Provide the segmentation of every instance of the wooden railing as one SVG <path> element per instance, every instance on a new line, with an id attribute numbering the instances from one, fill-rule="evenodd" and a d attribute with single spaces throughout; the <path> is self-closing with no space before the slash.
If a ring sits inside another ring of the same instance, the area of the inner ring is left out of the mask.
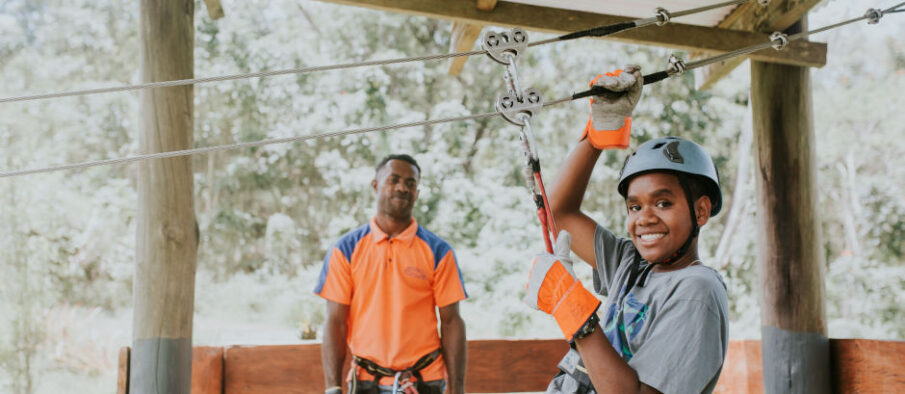
<path id="1" fill-rule="evenodd" d="M 191 394 L 259 394 L 268 393 L 321 394 L 324 388 L 319 344 L 306 345 L 197 347 L 193 349 Z M 468 342 L 468 367 L 466 375 L 466 391 L 470 393 L 497 393 L 543 391 L 551 378 L 557 371 L 556 364 L 567 349 L 567 344 L 560 340 L 476 340 Z M 830 349 L 834 393 L 905 393 L 905 342 L 868 340 L 830 339 Z M 716 393 L 763 393 L 763 382 L 760 342 L 753 340 L 731 341 Z M 119 366 L 118 394 L 128 393 L 129 348 L 121 348 Z"/>

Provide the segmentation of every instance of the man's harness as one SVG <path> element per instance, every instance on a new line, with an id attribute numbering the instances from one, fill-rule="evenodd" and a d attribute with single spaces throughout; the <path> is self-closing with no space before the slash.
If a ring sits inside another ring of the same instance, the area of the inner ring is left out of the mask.
<path id="1" fill-rule="evenodd" d="M 350 393 L 359 393 L 358 380 L 355 371 L 356 366 L 361 368 L 366 372 L 374 376 L 375 388 L 375 393 L 381 377 L 388 377 L 394 378 L 393 389 L 393 393 L 420 394 L 432 394 L 430 388 L 423 384 L 424 383 L 420 371 L 438 359 L 441 354 L 441 350 L 437 349 L 421 357 L 411 366 L 400 370 L 396 370 L 382 366 L 370 360 L 354 355 L 353 356 L 353 366 L 350 372 Z M 414 378 L 415 382 L 410 381 Z"/>

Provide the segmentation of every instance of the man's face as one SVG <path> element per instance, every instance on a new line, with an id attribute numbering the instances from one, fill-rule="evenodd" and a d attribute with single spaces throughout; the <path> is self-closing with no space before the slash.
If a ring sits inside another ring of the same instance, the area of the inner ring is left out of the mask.
<path id="1" fill-rule="evenodd" d="M 398 220 L 407 220 L 411 218 L 412 210 L 419 193 L 418 186 L 420 175 L 416 167 L 406 161 L 393 159 L 387 162 L 385 166 L 377 173 L 376 179 L 372 181 L 372 187 L 377 195 L 378 213 L 386 215 Z"/>
<path id="2" fill-rule="evenodd" d="M 629 233 L 636 248 L 644 259 L 651 262 L 661 262 L 672 256 L 688 238 L 692 230 L 692 224 L 687 199 L 677 177 L 667 173 L 650 173 L 637 176 L 631 181 L 628 187 L 626 201 L 628 215 L 626 224 Z"/>

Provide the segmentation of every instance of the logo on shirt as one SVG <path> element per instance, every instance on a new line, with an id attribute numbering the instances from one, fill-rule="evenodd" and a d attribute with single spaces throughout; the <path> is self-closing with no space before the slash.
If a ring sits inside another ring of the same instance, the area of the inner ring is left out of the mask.
<path id="1" fill-rule="evenodd" d="M 636 337 L 643 327 L 648 314 L 648 306 L 642 303 L 635 298 L 631 292 L 620 298 L 609 307 L 606 318 L 606 324 L 604 327 L 604 333 L 617 352 L 627 361 L 631 359 L 633 354 L 629 346 L 630 341 Z M 622 295 L 626 291 L 623 287 Z"/>
<path id="2" fill-rule="evenodd" d="M 422 280 L 427 280 L 427 275 L 421 270 L 416 267 L 412 266 L 408 266 L 404 269 L 403 273 L 407 276 L 417 279 Z"/>

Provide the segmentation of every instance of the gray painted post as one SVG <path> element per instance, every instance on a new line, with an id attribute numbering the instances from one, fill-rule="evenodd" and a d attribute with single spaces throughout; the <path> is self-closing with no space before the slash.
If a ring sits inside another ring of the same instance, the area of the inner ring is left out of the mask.
<path id="1" fill-rule="evenodd" d="M 164 393 L 173 394 L 189 394 L 191 381 L 192 331 L 196 253 L 198 241 L 193 202 L 193 181 L 191 156 L 141 162 L 138 168 L 138 207 L 136 250 L 136 267 L 133 285 L 133 339 L 130 366 L 130 394 Z M 184 79 L 193 77 L 193 0 L 141 0 L 140 53 L 142 82 Z M 193 86 L 142 90 L 140 98 L 141 114 L 140 153 L 149 153 L 192 148 L 193 134 Z"/>
<path id="2" fill-rule="evenodd" d="M 758 255 L 761 281 L 762 343 L 764 386 L 766 393 L 829 393 L 831 381 L 825 311 L 824 262 L 816 203 L 814 136 L 809 68 L 751 61 L 751 90 L 755 141 L 758 162 L 757 185 L 759 232 L 758 237 Z M 806 22 L 799 22 L 787 31 L 793 33 L 806 29 Z"/>

